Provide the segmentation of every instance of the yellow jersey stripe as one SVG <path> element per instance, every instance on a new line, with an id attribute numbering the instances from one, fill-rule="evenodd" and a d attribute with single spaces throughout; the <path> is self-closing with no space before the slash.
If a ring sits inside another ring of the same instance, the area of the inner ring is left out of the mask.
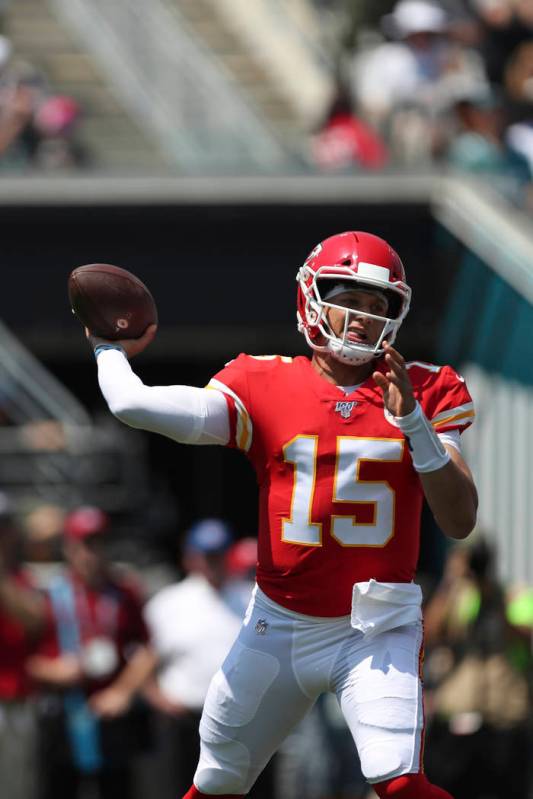
<path id="1" fill-rule="evenodd" d="M 462 413 L 451 415 L 436 422 L 433 421 L 432 423 L 435 428 L 438 428 L 463 419 L 470 418 L 474 418 L 475 413 L 472 409 L 471 411 L 466 411 Z"/>
<path id="2" fill-rule="evenodd" d="M 220 381 L 213 379 L 208 384 L 207 388 L 215 389 L 221 391 L 234 399 L 237 412 L 236 443 L 238 448 L 244 451 L 248 451 L 252 442 L 253 427 L 251 419 L 240 397 L 232 390 Z"/>
<path id="3" fill-rule="evenodd" d="M 451 416 L 461 413 L 474 410 L 474 406 L 472 402 L 468 402 L 456 407 L 449 408 L 433 416 L 431 420 L 432 424 L 440 421 L 443 419 L 447 419 Z"/>

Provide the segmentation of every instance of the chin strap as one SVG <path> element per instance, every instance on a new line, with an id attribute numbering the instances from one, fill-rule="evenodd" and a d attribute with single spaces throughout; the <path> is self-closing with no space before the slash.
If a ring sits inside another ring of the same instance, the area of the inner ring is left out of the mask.
<path id="1" fill-rule="evenodd" d="M 341 363 L 352 366 L 359 366 L 369 362 L 375 358 L 377 354 L 373 351 L 365 352 L 354 352 L 353 350 L 341 343 L 338 344 L 332 341 L 328 341 L 327 349 L 330 354 Z M 346 349 L 346 356 L 344 353 Z"/>

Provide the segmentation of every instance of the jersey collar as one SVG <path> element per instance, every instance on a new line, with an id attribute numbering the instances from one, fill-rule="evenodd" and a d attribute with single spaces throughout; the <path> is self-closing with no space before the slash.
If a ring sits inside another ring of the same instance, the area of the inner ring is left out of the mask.
<path id="1" fill-rule="evenodd" d="M 360 399 L 365 396 L 369 397 L 377 394 L 381 399 L 381 392 L 373 379 L 372 374 L 357 387 L 354 391 L 349 394 L 345 394 L 343 390 L 328 381 L 323 377 L 319 375 L 312 365 L 311 360 L 306 356 L 301 356 L 301 363 L 304 369 L 310 372 L 310 382 L 315 393 L 322 401 L 326 401 L 346 399 L 359 396 Z M 387 372 L 387 367 L 383 357 L 375 361 L 374 370 L 383 373 Z"/>

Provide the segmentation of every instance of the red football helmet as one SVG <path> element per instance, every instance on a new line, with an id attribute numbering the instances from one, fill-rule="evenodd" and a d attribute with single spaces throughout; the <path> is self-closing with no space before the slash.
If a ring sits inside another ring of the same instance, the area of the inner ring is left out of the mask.
<path id="1" fill-rule="evenodd" d="M 358 231 L 349 231 L 329 237 L 314 248 L 297 274 L 298 290 L 297 310 L 298 328 L 305 336 L 309 345 L 316 351 L 329 352 L 342 362 L 354 365 L 362 364 L 383 353 L 381 345 L 383 340 L 393 343 L 399 328 L 409 309 L 411 291 L 405 280 L 405 271 L 399 256 L 386 241 L 372 234 Z M 354 311 L 335 304 L 331 291 L 339 283 L 339 290 L 360 289 L 379 292 L 386 297 L 388 304 L 387 316 L 379 316 L 361 311 Z M 384 321 L 383 329 L 377 341 L 373 344 L 357 343 L 348 339 L 348 327 L 350 316 L 354 314 Z M 331 306 L 345 311 L 345 322 L 342 338 L 336 335 L 329 324 L 326 312 Z"/>

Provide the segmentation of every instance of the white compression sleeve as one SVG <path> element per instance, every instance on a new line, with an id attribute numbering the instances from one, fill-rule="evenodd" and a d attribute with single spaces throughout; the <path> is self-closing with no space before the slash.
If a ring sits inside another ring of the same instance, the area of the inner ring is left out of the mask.
<path id="1" fill-rule="evenodd" d="M 182 443 L 227 445 L 230 435 L 229 415 L 225 396 L 219 391 L 188 386 L 146 386 L 133 371 L 125 355 L 118 349 L 105 349 L 97 354 L 98 379 L 101 390 L 111 412 L 120 420 L 130 426 L 162 434 Z"/>

